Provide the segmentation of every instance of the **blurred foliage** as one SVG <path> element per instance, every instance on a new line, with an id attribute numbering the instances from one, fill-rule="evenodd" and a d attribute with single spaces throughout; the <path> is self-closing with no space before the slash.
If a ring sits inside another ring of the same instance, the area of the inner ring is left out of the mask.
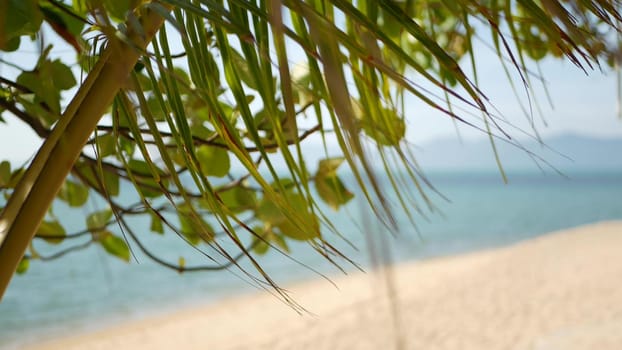
<path id="1" fill-rule="evenodd" d="M 17 272 L 24 273 L 32 259 L 46 260 L 95 242 L 114 257 L 130 261 L 130 246 L 139 249 L 156 262 L 179 271 L 225 269 L 246 256 L 264 274 L 254 257 L 275 248 L 288 253 L 290 241 L 303 241 L 324 256 L 340 256 L 324 238 L 334 228 L 323 213 L 326 205 L 336 211 L 351 201 L 356 187 L 388 229 L 395 226 L 391 211 L 397 208 L 409 214 L 420 209 L 412 198 L 423 197 L 420 172 L 411 156 L 405 138 L 408 121 L 404 98 L 416 98 L 449 117 L 478 128 L 451 107 L 458 102 L 467 113 L 480 112 L 486 126 L 495 121 L 487 100 L 477 85 L 475 65 L 470 75 L 457 63 L 465 57 L 475 60 L 474 42 L 489 40 L 501 63 L 514 68 L 528 85 L 531 75 L 526 63 L 550 57 L 563 57 L 583 69 L 616 64 L 620 56 L 617 27 L 619 1 L 502 0 L 354 1 L 343 0 L 227 1 L 201 0 L 120 1 L 112 0 L 4 0 L 0 2 L 0 51 L 13 52 L 34 40 L 42 50 L 34 67 L 21 68 L 21 62 L 0 62 L 20 71 L 14 77 L 2 76 L 6 70 L 0 69 L 0 121 L 10 115 L 28 124 L 42 139 L 47 137 L 65 108 L 65 97 L 84 81 L 111 36 L 123 39 L 127 26 L 140 26 L 140 11 L 153 11 L 165 17 L 167 25 L 162 27 L 88 142 L 56 198 L 70 207 L 84 208 L 93 196 L 108 207 L 88 213 L 83 232 L 66 232 L 62 222 L 73 218 L 55 218 L 51 208 L 35 238 L 68 247 L 53 256 L 41 256 L 32 245 Z M 157 234 L 174 233 L 198 249 L 204 244 L 220 255 L 215 265 L 187 266 L 184 257 L 170 263 L 141 243 L 141 234 L 149 231 Z M 0 191 L 9 199 L 26 165 L 0 163 Z M 310 136 L 323 141 L 323 157 L 317 165 L 306 162 L 306 141 Z M 76 52 L 73 62 L 54 52 L 56 48 L 43 32 L 50 30 Z M 382 186 L 373 173 L 379 168 L 389 176 L 391 186 Z M 138 215 L 147 218 L 147 227 L 134 227 L 126 218 Z M 506 131 L 481 128 L 496 137 L 504 137 Z M 371 164 L 369 153 L 378 152 L 382 162 Z M 388 191 L 393 191 L 396 203 L 389 203 Z M 353 181 L 344 181 L 342 167 Z M 112 232 L 119 227 L 124 237 Z M 162 4 L 174 7 L 170 13 Z"/>

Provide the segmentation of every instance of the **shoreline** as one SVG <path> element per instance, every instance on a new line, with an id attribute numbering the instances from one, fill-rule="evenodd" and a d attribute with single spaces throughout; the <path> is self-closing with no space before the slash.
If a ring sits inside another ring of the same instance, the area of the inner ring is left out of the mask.
<path id="1" fill-rule="evenodd" d="M 269 293 L 251 293 L 192 308 L 188 306 L 173 312 L 130 321 L 95 331 L 27 345 L 25 349 L 168 349 L 172 348 L 195 349 L 211 348 L 224 349 L 282 349 L 297 348 L 322 349 L 343 348 L 364 349 L 390 348 L 399 343 L 405 348 L 446 349 L 615 349 L 622 348 L 622 337 L 614 331 L 622 327 L 622 279 L 622 256 L 618 252 L 622 246 L 622 221 L 609 221 L 553 232 L 508 246 L 443 257 L 403 263 L 369 272 L 331 277 L 338 289 L 325 280 L 317 279 L 288 286 L 292 298 L 310 312 L 300 315 Z"/>

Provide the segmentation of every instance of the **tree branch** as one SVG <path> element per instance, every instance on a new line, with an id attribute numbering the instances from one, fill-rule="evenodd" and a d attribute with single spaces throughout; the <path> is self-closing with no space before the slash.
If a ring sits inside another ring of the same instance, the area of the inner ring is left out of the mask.
<path id="1" fill-rule="evenodd" d="M 137 29 L 135 22 L 128 23 L 124 41 L 111 34 L 108 38 L 108 45 L 96 65 L 80 88 L 38 153 L 9 199 L 6 206 L 0 214 L 0 259 L 3 263 L 0 267 L 0 297 L 3 295 L 29 243 L 34 236 L 64 180 L 73 167 L 89 137 L 119 90 L 128 77 L 145 48 L 165 21 L 158 13 L 145 9 L 138 22 L 141 27 Z"/>
<path id="2" fill-rule="evenodd" d="M 180 273 L 186 272 L 209 271 L 215 271 L 227 269 L 245 256 L 247 256 L 243 251 L 234 257 L 228 258 L 228 261 L 219 265 L 200 265 L 187 267 L 171 263 L 159 257 L 153 253 L 139 240 L 137 236 L 128 224 L 122 218 L 121 223 L 129 235 L 139 248 L 148 258 L 164 267 L 171 269 Z M 195 247 L 202 254 L 214 261 L 215 260 L 199 249 Z M 251 249 L 257 243 L 254 243 L 246 249 Z"/>
<path id="3" fill-rule="evenodd" d="M 77 251 L 85 249 L 89 247 L 94 241 L 92 239 L 84 243 L 66 248 L 60 251 L 48 256 L 43 256 L 38 253 L 36 257 L 28 255 L 25 255 L 25 258 L 30 259 L 38 259 L 44 261 L 48 261 L 60 258 L 68 253 Z"/>
<path id="4" fill-rule="evenodd" d="M 38 136 L 42 138 L 46 138 L 50 134 L 50 130 L 45 127 L 40 121 L 40 120 L 21 110 L 13 103 L 4 98 L 0 98 L 0 106 L 4 108 L 14 114 L 18 118 L 27 124 Z"/>
<path id="5" fill-rule="evenodd" d="M 206 145 L 225 149 L 229 150 L 229 145 L 214 141 L 218 138 L 218 135 L 205 139 L 193 135 L 192 138 L 196 145 Z M 136 140 L 131 135 L 129 127 L 122 127 L 104 126 L 100 125 L 96 128 L 101 131 L 111 131 L 115 130 L 124 131 L 123 135 L 134 141 Z M 320 125 L 316 125 L 310 129 L 306 130 L 300 135 L 298 136 L 298 140 L 302 141 L 314 133 L 320 130 Z M 263 146 L 264 149 L 269 150 L 278 149 L 279 145 L 275 143 L 271 143 Z M 259 147 L 245 147 L 246 151 L 251 152 L 259 152 Z M 138 129 L 141 133 L 149 135 L 153 132 L 148 129 Z M 171 133 L 160 131 L 160 134 L 164 137 L 173 137 Z M 169 148 L 177 148 L 180 146 L 173 144 L 165 145 Z M 292 140 L 288 140 L 286 145 L 294 145 L 296 141 Z M 154 141 L 145 140 L 144 144 L 156 144 Z M 94 142 L 94 139 L 88 142 Z"/>

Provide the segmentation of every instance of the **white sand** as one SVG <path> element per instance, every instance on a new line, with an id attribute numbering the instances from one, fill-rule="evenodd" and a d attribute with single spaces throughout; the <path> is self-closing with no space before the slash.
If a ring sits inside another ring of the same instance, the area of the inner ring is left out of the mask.
<path id="1" fill-rule="evenodd" d="M 253 295 L 223 301 L 216 305 L 181 311 L 96 332 L 36 345 L 36 349 L 365 349 L 530 349 L 538 350 L 622 349 L 622 222 L 607 222 L 554 233 L 509 247 L 446 258 L 403 264 L 388 271 L 334 278 L 339 291 L 326 281 L 319 280 L 291 287 L 292 297 L 314 314 L 299 315 L 269 294 Z M 387 275 L 393 277 L 396 298 L 390 303 Z"/>

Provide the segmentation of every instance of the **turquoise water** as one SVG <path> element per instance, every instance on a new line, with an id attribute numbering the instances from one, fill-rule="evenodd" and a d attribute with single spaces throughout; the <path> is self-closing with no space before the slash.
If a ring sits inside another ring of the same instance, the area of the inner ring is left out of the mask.
<path id="1" fill-rule="evenodd" d="M 355 200 L 343 211 L 329 214 L 340 231 L 357 246 L 358 251 L 334 236 L 330 238 L 345 254 L 363 266 L 368 266 L 370 259 L 364 236 L 356 226 L 363 224 L 367 231 L 388 237 L 393 259 L 397 261 L 427 258 L 504 245 L 556 230 L 603 220 L 622 219 L 622 171 L 598 173 L 588 172 L 567 174 L 570 179 L 550 174 L 510 174 L 510 184 L 504 185 L 497 173 L 470 173 L 434 174 L 430 176 L 437 189 L 452 201 L 448 202 L 432 194 L 433 200 L 443 214 L 426 212 L 427 220 L 417 216 L 418 234 L 406 218 L 398 215 L 401 232 L 392 239 L 383 227 L 369 219 L 361 220 L 360 216 L 371 217 Z M 211 302 L 233 295 L 258 290 L 238 269 L 218 272 L 177 274 L 156 265 L 137 252 L 137 262 L 126 264 L 109 257 L 98 247 L 93 246 L 52 262 L 32 263 L 28 273 L 14 278 L 0 306 L 0 349 L 12 349 L 33 341 L 96 328 L 126 320 L 169 311 L 180 305 Z M 278 283 L 287 283 L 317 277 L 317 273 L 301 265 L 309 265 L 324 274 L 335 275 L 339 270 L 314 253 L 305 243 L 291 245 L 292 252 L 299 264 L 274 252 L 258 260 Z M 146 234 L 146 243 L 163 251 L 169 260 L 176 261 L 182 251 L 189 263 L 207 260 L 202 256 L 192 251 L 172 235 L 165 237 Z M 82 215 L 71 214 L 77 228 L 84 219 Z M 353 266 L 341 260 L 341 265 L 349 271 Z"/>

